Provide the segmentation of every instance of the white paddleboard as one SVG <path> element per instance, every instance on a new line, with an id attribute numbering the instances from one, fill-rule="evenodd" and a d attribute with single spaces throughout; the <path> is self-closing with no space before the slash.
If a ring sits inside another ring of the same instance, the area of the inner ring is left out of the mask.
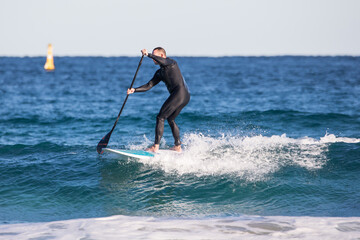
<path id="1" fill-rule="evenodd" d="M 180 153 L 175 151 L 169 150 L 160 150 L 156 153 L 146 151 L 142 150 L 117 150 L 108 148 L 104 148 L 103 150 L 109 152 L 117 154 L 123 156 L 139 159 L 150 159 L 156 156 L 156 155 L 167 154 L 180 154 Z"/>

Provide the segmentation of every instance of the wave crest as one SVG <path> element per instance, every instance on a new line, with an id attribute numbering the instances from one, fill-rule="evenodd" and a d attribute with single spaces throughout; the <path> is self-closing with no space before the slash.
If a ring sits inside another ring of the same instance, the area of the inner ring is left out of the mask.
<path id="1" fill-rule="evenodd" d="M 168 154 L 157 156 L 153 159 L 149 160 L 142 160 L 141 162 L 159 167 L 164 171 L 168 173 L 174 173 L 182 175 L 193 174 L 197 176 L 220 175 L 229 174 L 250 181 L 256 181 L 263 180 L 271 174 L 284 167 L 291 166 L 304 168 L 310 171 L 320 169 L 325 165 L 328 160 L 327 155 L 329 143 L 341 142 L 352 143 L 359 143 L 360 139 L 352 138 L 339 138 L 332 134 L 326 135 L 318 140 L 310 137 L 296 138 L 287 137 L 286 134 L 281 135 L 265 136 L 260 135 L 254 136 L 229 136 L 223 135 L 217 138 L 198 133 L 192 133 L 184 136 L 183 142 L 184 146 L 184 152 L 180 155 Z"/>

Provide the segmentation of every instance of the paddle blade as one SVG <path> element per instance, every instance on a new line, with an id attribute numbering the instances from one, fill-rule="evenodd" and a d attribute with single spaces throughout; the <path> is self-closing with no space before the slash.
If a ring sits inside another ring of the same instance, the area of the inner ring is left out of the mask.
<path id="1" fill-rule="evenodd" d="M 97 151 L 99 154 L 103 153 L 102 149 L 107 147 L 112 131 L 111 131 L 101 139 L 97 146 Z"/>

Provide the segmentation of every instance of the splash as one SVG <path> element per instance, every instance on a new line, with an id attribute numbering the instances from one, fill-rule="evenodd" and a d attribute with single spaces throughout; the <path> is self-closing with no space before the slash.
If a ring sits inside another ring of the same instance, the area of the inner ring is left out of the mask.
<path id="1" fill-rule="evenodd" d="M 298 138 L 299 139 L 287 137 L 286 134 L 281 135 L 265 136 L 260 135 L 254 136 L 230 136 L 223 135 L 219 138 L 204 135 L 200 133 L 192 133 L 184 136 L 183 142 L 184 146 L 184 151 L 181 155 L 175 154 L 169 154 L 158 156 L 150 160 L 142 160 L 141 162 L 160 168 L 167 173 L 179 174 L 180 175 L 193 174 L 197 176 L 224 175 L 230 175 L 250 181 L 258 181 L 263 180 L 269 176 L 282 168 L 292 166 L 304 168 L 310 171 L 320 169 L 328 162 L 327 155 L 329 143 L 341 142 L 350 143 L 359 143 L 360 139 L 352 138 L 339 138 L 331 134 L 318 139 L 308 137 Z"/>

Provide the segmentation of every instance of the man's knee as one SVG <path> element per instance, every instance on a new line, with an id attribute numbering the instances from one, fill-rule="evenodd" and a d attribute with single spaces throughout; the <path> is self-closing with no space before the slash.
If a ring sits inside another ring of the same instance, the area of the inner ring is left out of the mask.
<path id="1" fill-rule="evenodd" d="M 169 118 L 167 120 L 169 125 L 172 126 L 170 125 L 175 125 L 176 123 L 175 124 L 175 119 Z"/>
<path id="2" fill-rule="evenodd" d="M 161 115 L 157 115 L 157 118 L 156 118 L 158 122 L 164 122 L 165 121 L 165 117 L 164 117 Z"/>

